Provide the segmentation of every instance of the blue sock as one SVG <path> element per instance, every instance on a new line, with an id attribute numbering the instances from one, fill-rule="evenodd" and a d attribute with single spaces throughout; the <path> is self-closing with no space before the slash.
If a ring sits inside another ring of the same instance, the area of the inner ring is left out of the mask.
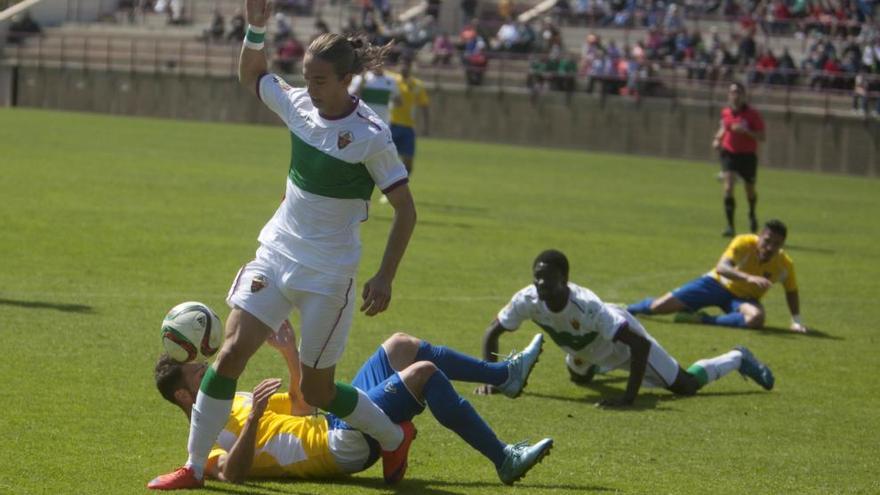
<path id="1" fill-rule="evenodd" d="M 704 316 L 702 322 L 706 324 L 725 326 L 746 328 L 747 326 L 744 315 L 738 312 L 729 313 L 717 316 L 712 316 L 708 315 Z"/>
<path id="2" fill-rule="evenodd" d="M 508 368 L 506 362 L 494 363 L 483 361 L 456 351 L 444 346 L 436 346 L 422 340 L 415 358 L 416 361 L 429 361 L 436 365 L 450 380 L 499 385 L 503 384 L 508 378 Z"/>
<path id="3" fill-rule="evenodd" d="M 449 380 L 443 372 L 439 370 L 428 379 L 423 389 L 423 395 L 428 407 L 440 424 L 456 433 L 472 447 L 491 460 L 498 469 L 505 459 L 504 450 L 505 444 L 499 440 L 491 428 L 474 409 L 471 404 L 457 393 Z"/>
<path id="4" fill-rule="evenodd" d="M 627 307 L 627 311 L 631 314 L 635 315 L 638 314 L 651 314 L 650 306 L 655 299 L 648 297 L 639 302 L 632 304 Z"/>

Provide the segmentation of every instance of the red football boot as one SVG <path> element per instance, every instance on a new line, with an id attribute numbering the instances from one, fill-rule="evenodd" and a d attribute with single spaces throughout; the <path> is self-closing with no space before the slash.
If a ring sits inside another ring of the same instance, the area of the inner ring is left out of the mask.
<path id="1" fill-rule="evenodd" d="M 170 473 L 158 477 L 154 479 L 147 484 L 147 488 L 157 490 L 168 490 L 187 489 L 200 488 L 204 486 L 204 481 L 196 477 L 195 471 L 189 467 L 181 467 Z"/>
<path id="2" fill-rule="evenodd" d="M 399 447 L 393 451 L 382 451 L 383 469 L 384 480 L 388 484 L 395 484 L 402 480 L 407 469 L 408 463 L 408 453 L 411 445 L 417 434 L 417 430 L 411 421 L 406 421 L 399 424 L 403 431 L 404 437 Z"/>

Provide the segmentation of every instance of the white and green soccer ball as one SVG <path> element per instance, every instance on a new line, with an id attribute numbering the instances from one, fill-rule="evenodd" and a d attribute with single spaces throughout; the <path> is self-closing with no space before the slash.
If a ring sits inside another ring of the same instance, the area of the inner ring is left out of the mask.
<path id="1" fill-rule="evenodd" d="M 172 359 L 183 363 L 195 361 L 204 362 L 216 354 L 219 349 L 223 339 L 223 329 L 219 317 L 206 304 L 190 301 L 179 304 L 171 309 L 162 321 L 161 334 L 162 343 L 165 350 Z"/>

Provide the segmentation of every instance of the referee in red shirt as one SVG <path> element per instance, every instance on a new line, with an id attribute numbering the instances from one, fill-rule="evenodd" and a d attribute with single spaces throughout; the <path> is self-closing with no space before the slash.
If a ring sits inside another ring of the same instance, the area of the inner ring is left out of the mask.
<path id="1" fill-rule="evenodd" d="M 712 147 L 720 152 L 724 193 L 724 205 L 728 226 L 722 235 L 730 237 L 735 235 L 734 223 L 735 201 L 733 192 L 737 174 L 744 180 L 746 193 L 749 203 L 750 232 L 756 232 L 758 227 L 755 211 L 757 196 L 755 189 L 757 170 L 757 142 L 765 140 L 764 122 L 759 113 L 746 102 L 745 87 L 738 81 L 730 84 L 728 95 L 728 106 L 722 110 L 720 126 L 713 140 Z"/>

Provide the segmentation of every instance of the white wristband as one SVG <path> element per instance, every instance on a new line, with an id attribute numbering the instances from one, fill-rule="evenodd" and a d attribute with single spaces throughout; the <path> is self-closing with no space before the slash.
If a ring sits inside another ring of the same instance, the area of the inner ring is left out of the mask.
<path id="1" fill-rule="evenodd" d="M 248 25 L 247 29 L 255 33 L 261 34 L 265 34 L 267 29 L 266 26 L 256 26 L 249 24 Z"/>
<path id="2" fill-rule="evenodd" d="M 265 44 L 264 42 L 258 43 L 249 42 L 246 38 L 243 43 L 244 48 L 259 51 L 264 49 Z"/>

